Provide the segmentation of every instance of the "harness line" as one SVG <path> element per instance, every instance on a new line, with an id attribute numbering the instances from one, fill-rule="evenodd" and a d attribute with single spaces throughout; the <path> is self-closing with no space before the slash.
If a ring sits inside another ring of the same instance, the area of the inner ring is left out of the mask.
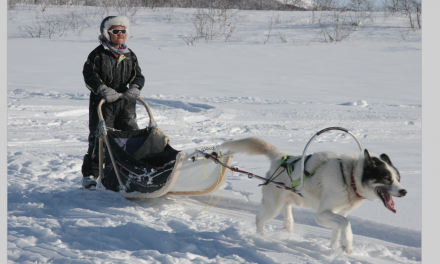
<path id="1" fill-rule="evenodd" d="M 234 172 L 237 172 L 245 174 L 250 178 L 256 178 L 264 181 L 268 181 L 269 180 L 265 178 L 254 174 L 249 172 L 243 171 L 236 168 L 237 167 L 230 166 L 224 163 L 213 156 L 207 153 L 205 153 L 199 150 L 196 151 L 198 152 L 204 156 L 205 158 L 214 160 L 215 163 L 227 168 Z M 275 184 L 277 188 L 279 188 L 292 191 L 295 193 L 297 193 L 295 189 L 288 187 L 284 184 L 285 183 L 279 182 L 269 181 L 270 183 Z"/>

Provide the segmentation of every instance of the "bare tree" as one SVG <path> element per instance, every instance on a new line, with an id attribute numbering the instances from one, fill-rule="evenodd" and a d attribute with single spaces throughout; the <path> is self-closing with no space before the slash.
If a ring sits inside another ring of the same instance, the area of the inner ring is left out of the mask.
<path id="1" fill-rule="evenodd" d="M 199 37 L 198 37 L 196 33 L 195 35 L 193 31 L 189 31 L 186 35 L 182 35 L 180 38 L 189 46 L 196 46 L 196 45 L 198 42 Z"/>
<path id="2" fill-rule="evenodd" d="M 336 0 L 317 0 L 318 5 L 316 7 L 320 9 L 320 15 L 317 20 L 321 28 L 321 32 L 318 36 L 326 43 L 338 43 L 350 36 L 354 29 L 355 24 L 352 21 L 352 10 L 348 9 L 344 1 Z"/>
<path id="3" fill-rule="evenodd" d="M 263 44 L 265 45 L 270 39 L 273 27 L 274 27 L 275 22 L 272 16 L 269 20 L 268 24 L 269 30 L 268 28 L 268 32 L 266 36 L 263 40 Z"/>
<path id="4" fill-rule="evenodd" d="M 321 27 L 321 33 L 318 35 L 327 43 L 338 43 L 350 36 L 352 32 L 354 27 L 353 23 L 348 20 L 348 18 L 344 12 L 335 12 L 331 15 L 320 19 L 319 23 Z"/>
<path id="5" fill-rule="evenodd" d="M 272 15 L 269 19 L 268 23 L 268 27 L 269 27 L 267 35 L 263 39 L 263 44 L 265 45 L 270 39 L 272 35 L 272 31 L 276 25 L 277 25 L 281 23 L 281 21 L 279 13 L 278 15 L 272 14 Z M 280 33 L 280 38 L 283 39 L 281 36 L 281 34 Z"/>
<path id="6" fill-rule="evenodd" d="M 383 8 L 387 15 L 391 15 L 395 16 L 396 15 L 406 17 L 409 19 L 409 24 L 410 28 L 414 30 L 422 28 L 421 15 L 422 10 L 421 5 L 421 0 L 383 0 Z"/>
<path id="7" fill-rule="evenodd" d="M 25 26 L 19 28 L 24 36 L 28 36 L 34 38 L 48 37 L 50 39 L 56 36 L 60 37 L 67 36 L 68 32 L 75 32 L 79 37 L 85 28 L 90 26 L 87 21 L 82 15 L 78 14 L 74 11 L 67 12 L 63 13 L 52 13 L 44 12 L 37 10 L 36 11 L 35 19 L 33 20 L 31 25 Z"/>
<path id="8" fill-rule="evenodd" d="M 66 19 L 64 20 L 66 21 L 70 21 L 69 26 L 69 28 L 73 30 L 77 36 L 81 36 L 84 29 L 88 27 L 90 27 L 90 25 L 87 21 L 86 17 L 82 16 L 82 14 L 79 14 L 74 11 L 72 11 L 65 14 L 64 15 Z"/>
<path id="9" fill-rule="evenodd" d="M 123 15 L 128 17 L 130 21 L 134 24 L 136 24 L 135 16 L 138 10 L 140 5 L 140 1 L 138 0 L 113 0 L 113 4 L 115 7 L 116 11 L 119 15 Z"/>
<path id="10" fill-rule="evenodd" d="M 367 21 L 373 23 L 375 18 L 375 4 L 373 0 L 350 0 L 344 9 L 348 9 L 351 20 L 351 21 L 355 26 L 359 26 Z"/>
<path id="11" fill-rule="evenodd" d="M 287 43 L 287 39 L 286 39 L 285 35 L 278 31 L 280 39 L 282 43 Z"/>
<path id="12" fill-rule="evenodd" d="M 8 10 L 12 10 L 15 9 L 18 4 L 20 4 L 21 1 L 19 0 L 8 0 L 7 2 Z"/>
<path id="13" fill-rule="evenodd" d="M 225 8 L 223 9 L 210 8 L 206 9 L 197 9 L 190 19 L 191 25 L 190 31 L 185 35 L 181 38 L 189 45 L 188 43 L 195 43 L 197 42 L 187 40 L 192 40 L 195 38 L 199 39 L 203 39 L 206 43 L 210 43 L 215 39 L 222 38 L 226 41 L 231 40 L 234 32 L 235 32 L 236 26 L 242 19 L 237 10 L 233 10 Z M 191 44 L 192 47 L 196 45 Z"/>

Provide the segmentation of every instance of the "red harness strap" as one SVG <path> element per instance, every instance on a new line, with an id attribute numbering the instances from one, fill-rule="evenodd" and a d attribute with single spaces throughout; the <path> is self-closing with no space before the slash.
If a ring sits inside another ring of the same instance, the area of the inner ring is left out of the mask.
<path id="1" fill-rule="evenodd" d="M 354 178 L 354 167 L 351 173 L 351 185 L 357 196 L 357 197 L 365 199 L 365 198 L 358 194 L 357 189 Z"/>

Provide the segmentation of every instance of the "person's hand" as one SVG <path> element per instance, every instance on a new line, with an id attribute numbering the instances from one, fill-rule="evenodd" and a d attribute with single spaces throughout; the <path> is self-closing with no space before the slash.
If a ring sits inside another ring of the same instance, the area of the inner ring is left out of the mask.
<path id="1" fill-rule="evenodd" d="M 140 90 L 138 89 L 138 85 L 132 84 L 128 90 L 124 93 L 123 92 L 123 97 L 128 100 L 135 100 L 139 97 L 140 93 Z"/>
<path id="2" fill-rule="evenodd" d="M 98 89 L 98 93 L 102 96 L 105 101 L 109 103 L 116 101 L 119 97 L 119 95 L 114 89 L 110 88 L 105 85 L 101 85 Z"/>

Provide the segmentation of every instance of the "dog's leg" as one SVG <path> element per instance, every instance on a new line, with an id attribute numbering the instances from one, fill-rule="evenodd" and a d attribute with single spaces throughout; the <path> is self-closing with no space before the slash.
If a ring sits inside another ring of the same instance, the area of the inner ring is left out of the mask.
<path id="1" fill-rule="evenodd" d="M 351 227 L 351 224 L 346 217 L 348 214 L 352 209 L 352 206 L 351 208 L 345 209 L 340 212 L 339 211 L 339 215 L 347 219 L 348 223 L 348 227 L 344 236 L 341 237 L 341 245 L 349 245 L 345 247 L 345 250 L 343 246 L 342 246 L 345 251 L 349 254 L 351 254 L 353 249 L 352 250 L 353 239 L 353 235 Z"/>
<path id="2" fill-rule="evenodd" d="M 341 230 L 337 229 L 332 229 L 332 239 L 330 247 L 332 248 L 336 248 L 337 244 L 337 243 L 339 240 L 341 232 Z M 346 217 L 351 210 L 352 212 L 353 207 L 351 207 L 346 209 L 345 209 L 338 213 L 340 215 L 343 217 Z M 350 227 L 351 238 L 349 238 L 352 242 L 353 240 L 353 236 L 351 232 L 351 228 Z"/>
<path id="3" fill-rule="evenodd" d="M 330 247 L 332 248 L 336 248 L 339 241 L 340 235 L 340 230 L 335 228 L 332 228 L 332 235 Z"/>
<path id="4" fill-rule="evenodd" d="M 284 204 L 283 200 L 284 196 L 273 186 L 263 186 L 263 193 L 262 206 L 259 213 L 256 217 L 257 232 L 263 235 L 264 233 L 264 224 L 275 217 L 279 214 Z"/>
<path id="5" fill-rule="evenodd" d="M 287 232 L 292 233 L 293 233 L 294 222 L 291 210 L 291 204 L 287 203 L 286 203 L 284 207 L 284 228 Z"/>
<path id="6" fill-rule="evenodd" d="M 336 236 L 340 234 L 341 238 L 340 242 L 343 250 L 348 254 L 352 254 L 352 246 L 353 236 L 350 223 L 346 217 L 339 215 L 334 213 L 329 210 L 323 210 L 318 212 L 316 219 L 316 222 L 320 225 L 332 228 L 332 245 L 335 240 L 338 241 Z"/>
<path id="7" fill-rule="evenodd" d="M 284 229 L 289 232 L 292 233 L 293 233 L 294 225 L 294 220 L 292 214 L 291 208 L 291 204 L 294 204 L 300 206 L 303 204 L 294 196 L 297 194 L 293 194 L 291 193 L 286 195 L 285 195 L 284 199 L 285 203 L 284 210 Z"/>

